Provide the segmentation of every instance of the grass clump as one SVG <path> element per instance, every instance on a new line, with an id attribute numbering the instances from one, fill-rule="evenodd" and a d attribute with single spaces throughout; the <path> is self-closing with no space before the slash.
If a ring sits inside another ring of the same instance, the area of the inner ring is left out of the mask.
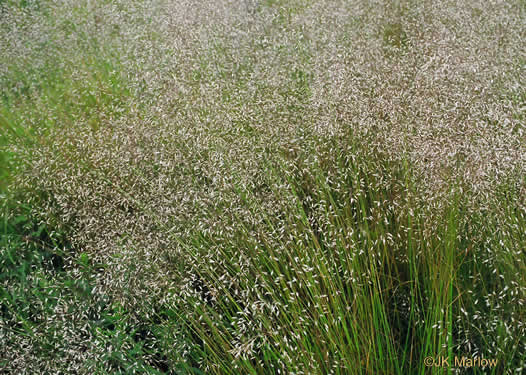
<path id="1" fill-rule="evenodd" d="M 509 374 L 524 371 L 525 240 L 525 198 L 521 35 L 525 16 L 519 3 L 493 5 L 458 3 L 445 8 L 430 1 L 400 3 L 378 7 L 369 2 L 201 2 L 191 7 L 162 0 L 56 3 L 41 0 L 38 7 L 23 7 L 10 2 L 2 4 L 0 72 L 0 147 L 2 187 L 0 366 L 10 373 L 163 374 L 419 374 L 449 370 L 426 367 L 425 357 L 496 358 L 496 367 L 467 369 L 473 373 Z"/>

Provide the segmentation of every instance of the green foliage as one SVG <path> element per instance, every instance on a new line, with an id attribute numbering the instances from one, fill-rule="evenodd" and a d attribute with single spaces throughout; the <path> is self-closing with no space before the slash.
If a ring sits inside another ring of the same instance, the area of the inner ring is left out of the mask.
<path id="1" fill-rule="evenodd" d="M 0 6 L 4 5 L 9 6 L 11 6 L 23 8 L 28 8 L 32 10 L 39 10 L 41 1 L 39 0 L 1 0 L 0 2 Z"/>
<path id="2" fill-rule="evenodd" d="M 405 47 L 407 44 L 407 35 L 403 28 L 402 24 L 399 22 L 395 23 L 389 23 L 384 26 L 383 31 L 383 40 L 384 44 L 399 48 Z"/>

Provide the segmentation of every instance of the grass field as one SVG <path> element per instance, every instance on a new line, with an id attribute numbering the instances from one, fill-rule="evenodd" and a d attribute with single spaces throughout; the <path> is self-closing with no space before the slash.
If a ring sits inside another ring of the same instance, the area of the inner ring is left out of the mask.
<path id="1" fill-rule="evenodd" d="M 526 371 L 526 143 L 526 3 L 522 1 L 225 0 L 183 1 L 160 0 L 0 0 L 0 373 L 19 374 L 518 374 Z"/>

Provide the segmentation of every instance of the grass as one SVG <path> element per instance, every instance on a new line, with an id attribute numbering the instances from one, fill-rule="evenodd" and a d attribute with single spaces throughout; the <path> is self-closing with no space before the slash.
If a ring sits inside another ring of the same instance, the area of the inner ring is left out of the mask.
<path id="1" fill-rule="evenodd" d="M 376 8 L 369 3 L 276 1 L 195 5 L 198 11 L 164 1 L 66 2 L 60 5 L 43 1 L 0 2 L 2 39 L 0 59 L 0 218 L 0 373 L 171 374 L 424 374 L 432 373 L 511 374 L 524 371 L 526 280 L 525 264 L 526 232 L 523 107 L 521 38 L 524 10 L 520 2 L 496 6 L 468 2 L 440 8 L 432 2 L 401 2 Z M 460 357 L 498 360 L 493 368 L 453 366 Z M 427 358 L 449 358 L 450 367 L 426 366 Z M 461 17 L 476 14 L 470 23 Z"/>

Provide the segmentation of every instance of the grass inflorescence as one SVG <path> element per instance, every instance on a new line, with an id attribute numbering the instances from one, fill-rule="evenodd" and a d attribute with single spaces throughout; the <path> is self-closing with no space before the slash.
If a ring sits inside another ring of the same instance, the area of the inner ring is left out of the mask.
<path id="1" fill-rule="evenodd" d="M 524 132 L 524 25 L 526 13 L 523 2 L 433 1 L 243 1 L 174 2 L 169 0 L 41 1 L 0 1 L 0 299 L 0 369 L 5 373 L 165 374 L 336 374 L 519 373 L 525 369 L 526 138 Z M 492 368 L 425 367 L 427 358 L 495 358 L 498 364 Z"/>

